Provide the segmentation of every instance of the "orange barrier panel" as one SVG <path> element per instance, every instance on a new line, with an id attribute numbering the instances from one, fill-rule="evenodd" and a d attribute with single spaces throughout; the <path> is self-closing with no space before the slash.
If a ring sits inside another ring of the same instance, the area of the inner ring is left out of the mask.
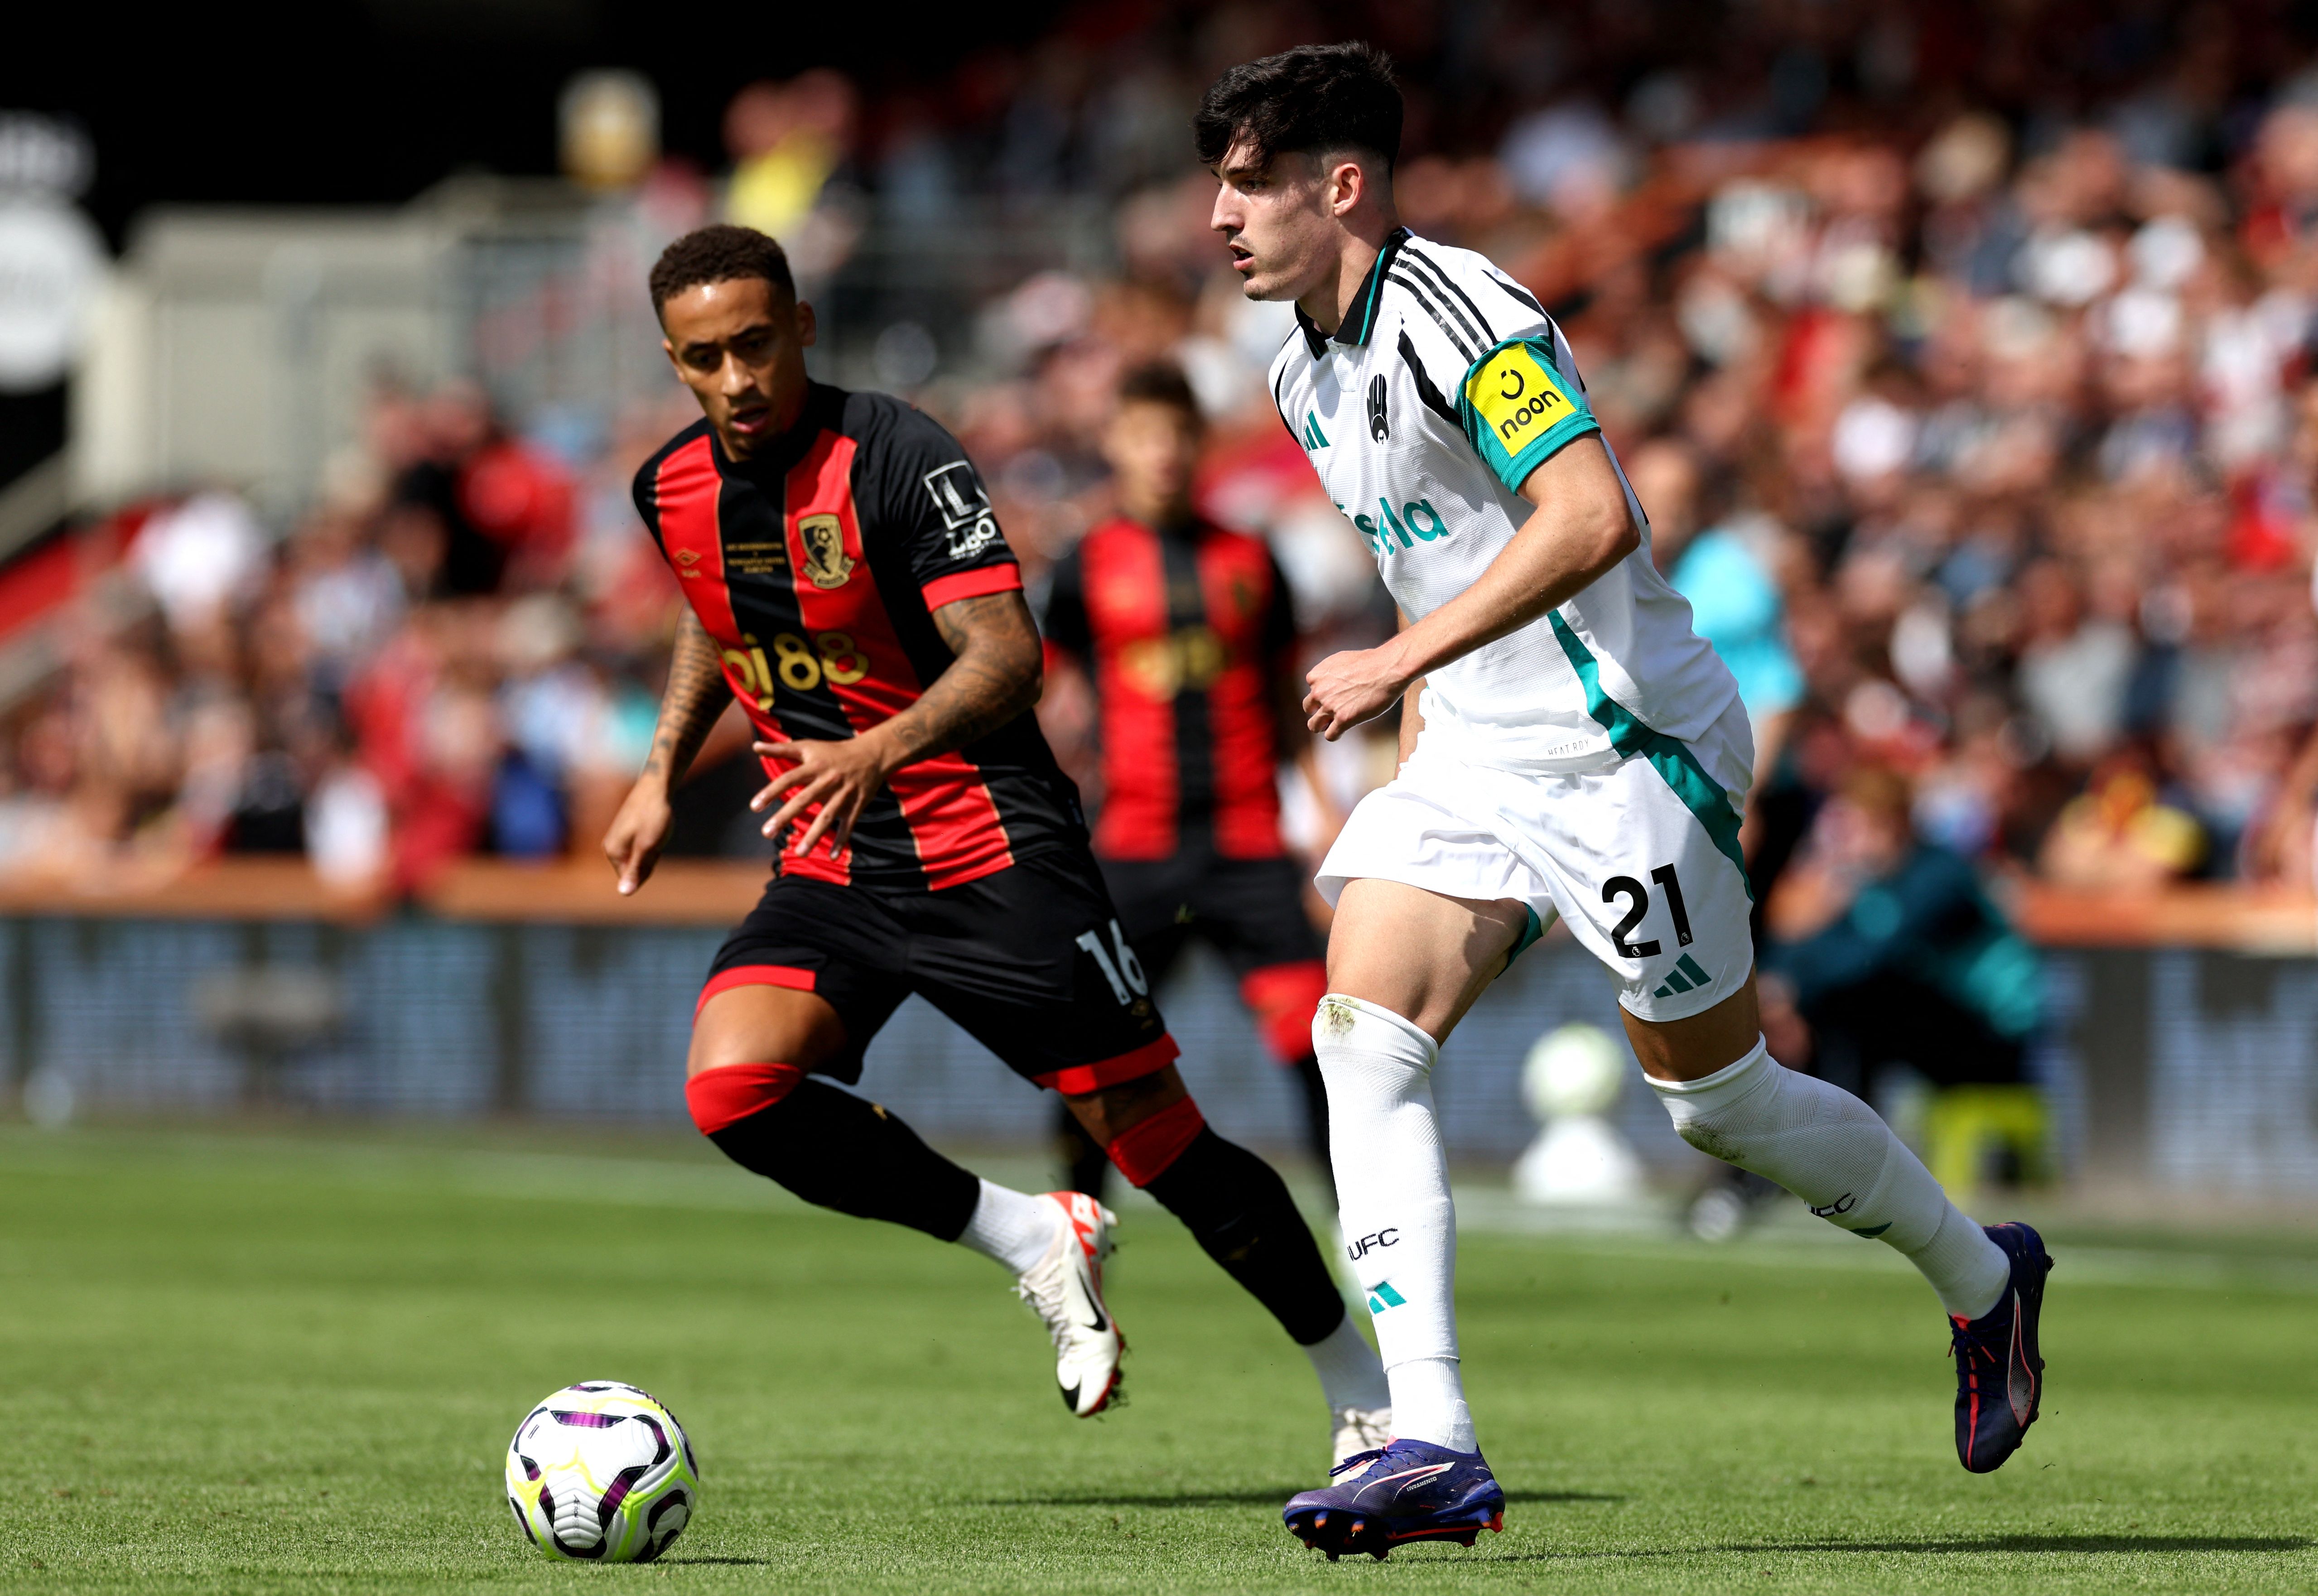
<path id="1" fill-rule="evenodd" d="M 64 884 L 45 878 L 0 878 L 0 915 L 119 919 L 262 920 L 315 920 L 357 924 L 377 919 L 392 906 L 381 893 L 347 893 L 327 885 L 301 858 L 246 856 L 204 865 L 160 880 L 139 880 L 131 874 Z"/>
<path id="2" fill-rule="evenodd" d="M 450 920 L 654 926 L 729 926 L 752 908 L 768 876 L 762 864 L 686 860 L 662 862 L 642 893 L 624 900 L 617 892 L 609 868 L 599 862 L 530 864 L 478 857 L 453 865 L 418 896 L 417 906 Z M 347 892 L 326 884 L 301 858 L 243 857 L 210 862 L 164 881 L 60 886 L 52 881 L 0 880 L 0 915 L 120 919 L 326 921 L 345 924 L 368 924 L 392 911 L 396 903 L 379 892 Z"/>
<path id="3" fill-rule="evenodd" d="M 2222 883 L 2181 885 L 2156 893 L 2101 892 L 2026 883 L 2008 905 L 2021 933 L 2036 945 L 2057 947 L 2202 947 L 2276 956 L 2318 954 L 2318 900 L 2306 891 Z"/>
<path id="4" fill-rule="evenodd" d="M 457 920 L 550 922 L 594 925 L 730 926 L 752 909 L 770 876 L 763 862 L 664 860 L 638 895 L 622 898 L 609 866 L 600 861 L 531 865 L 474 858 L 448 868 L 421 896 L 424 906 L 443 918 Z"/>

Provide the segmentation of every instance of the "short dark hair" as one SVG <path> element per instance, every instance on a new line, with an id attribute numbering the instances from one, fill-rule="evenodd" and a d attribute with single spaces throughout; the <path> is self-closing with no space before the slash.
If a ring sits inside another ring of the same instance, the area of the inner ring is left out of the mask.
<path id="1" fill-rule="evenodd" d="M 1195 150 L 1202 166 L 1219 164 L 1235 142 L 1244 137 L 1265 162 L 1284 152 L 1316 153 L 1351 148 L 1381 156 L 1388 175 L 1398 156 L 1405 111 L 1390 58 L 1383 50 L 1361 40 L 1334 44 L 1303 46 L 1229 68 L 1209 87 L 1193 120 Z"/>
<path id="2" fill-rule="evenodd" d="M 785 252 L 776 240 L 757 229 L 719 222 L 700 228 L 676 239 L 666 247 L 651 271 L 648 283 L 656 316 L 669 300 L 692 287 L 705 283 L 751 278 L 765 280 L 778 293 L 795 299 L 795 281 Z"/>
<path id="3" fill-rule="evenodd" d="M 1195 425 L 1204 424 L 1204 415 L 1192 388 L 1181 367 L 1171 361 L 1155 360 L 1131 367 L 1120 379 L 1117 399 L 1119 404 L 1146 403 L 1170 406 L 1184 413 Z"/>

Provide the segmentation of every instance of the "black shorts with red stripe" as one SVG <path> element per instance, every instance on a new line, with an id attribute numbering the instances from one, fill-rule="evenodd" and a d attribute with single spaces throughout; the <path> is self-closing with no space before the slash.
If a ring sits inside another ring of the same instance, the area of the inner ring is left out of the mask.
<path id="1" fill-rule="evenodd" d="M 958 885 L 923 891 L 842 886 L 804 875 L 778 875 L 717 955 L 700 1003 L 734 986 L 766 984 L 812 991 L 831 1003 L 847 1029 L 845 1048 L 814 1071 L 849 1084 L 859 1080 L 867 1045 L 908 994 L 920 994 L 1021 1075 L 1038 1084 L 1074 1095 L 1134 1080 L 1163 1069 L 1179 1054 L 1090 853 L 1082 848 L 1052 850 Z"/>
<path id="2" fill-rule="evenodd" d="M 1309 1054 L 1312 1013 L 1327 989 L 1320 941 L 1304 907 L 1305 869 L 1289 856 L 1243 859 L 1224 856 L 1208 845 L 1194 845 L 1161 859 L 1102 859 L 1101 870 L 1128 939 L 1154 985 L 1164 980 L 1190 939 L 1203 939 L 1226 958 L 1269 1050 L 1284 1064 Z"/>

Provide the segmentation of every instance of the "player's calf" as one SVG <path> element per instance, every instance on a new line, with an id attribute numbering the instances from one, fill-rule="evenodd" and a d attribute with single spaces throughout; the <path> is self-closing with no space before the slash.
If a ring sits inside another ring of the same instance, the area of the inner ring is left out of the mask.
<path id="1" fill-rule="evenodd" d="M 1920 1161 L 1866 1103 L 1828 1082 L 1785 1069 L 1771 1058 L 1760 1036 L 1736 1063 L 1689 1080 L 1667 1080 L 1652 1071 L 1650 1081 L 1684 1139 L 1703 1151 L 1773 1180 L 1805 1201 L 1815 1215 L 1856 1235 L 1882 1242 L 1909 1258 L 1928 1279 L 1950 1314 L 1975 1320 L 1995 1305 L 2011 1275 L 2010 1260 L 1999 1246 L 1954 1206 Z"/>
<path id="2" fill-rule="evenodd" d="M 1114 1402 L 1125 1342 L 1101 1296 L 1101 1265 L 1114 1217 L 1098 1204 L 1074 1192 L 1030 1196 L 986 1182 L 931 1150 L 907 1125 L 881 1107 L 813 1079 L 786 1063 L 729 1064 L 699 1071 L 687 1083 L 687 1100 L 696 1125 L 733 1161 L 818 1206 L 857 1216 L 900 1224 L 992 1257 L 1017 1277 L 1017 1292 L 1038 1315 L 1056 1347 L 1056 1384 L 1075 1415 L 1091 1417 Z"/>
<path id="3" fill-rule="evenodd" d="M 1307 1224 L 1278 1173 L 1265 1161 L 1214 1132 L 1171 1069 L 1141 1080 L 1072 1100 L 1092 1134 L 1102 1139 L 1114 1163 L 1131 1183 L 1147 1191 L 1186 1225 L 1203 1250 L 1271 1313 L 1307 1354 L 1323 1385 L 1332 1413 L 1331 1440 L 1370 1435 L 1389 1425 L 1389 1399 L 1379 1362 L 1355 1326 Z"/>
<path id="4" fill-rule="evenodd" d="M 983 1181 L 929 1147 L 908 1125 L 883 1107 L 805 1075 L 792 1065 L 769 1063 L 727 1065 L 701 1071 L 687 1081 L 687 1098 L 696 1125 L 735 1162 L 781 1185 L 805 1201 L 849 1215 L 903 1224 L 946 1241 L 958 1240 L 981 1201 Z"/>
<path id="5" fill-rule="evenodd" d="M 1737 1062 L 1692 1080 L 1664 1080 L 1661 1058 L 1649 1080 L 1686 1142 L 1775 1182 L 1802 1199 L 1816 1215 L 1856 1235 L 1882 1242 L 1910 1259 L 1938 1295 L 1951 1321 L 1957 1375 L 1956 1442 L 1960 1461 L 1975 1472 L 1992 1470 L 2012 1454 L 2038 1412 L 2044 1367 L 2035 1336 L 2049 1257 L 2033 1229 L 2015 1224 L 1982 1229 L 1954 1206 L 1921 1162 L 1867 1104 L 1828 1082 L 1781 1067 L 1760 1038 Z"/>
<path id="6" fill-rule="evenodd" d="M 1181 1220 L 1210 1257 L 1272 1313 L 1300 1345 L 1320 1340 L 1331 1333 L 1345 1315 L 1343 1301 L 1300 1213 L 1276 1171 L 1253 1153 L 1216 1134 L 1189 1095 L 1180 1095 L 1162 1107 L 1136 1118 L 1105 1141 L 1110 1157 L 1129 1182 L 1146 1190 Z"/>
<path id="7" fill-rule="evenodd" d="M 1477 1450 L 1473 1422 L 1463 1392 L 1454 1311 L 1455 1215 L 1429 1082 L 1438 1049 L 1433 1038 L 1398 1012 L 1378 1003 L 1336 992 L 1324 999 L 1312 1032 L 1334 1105 L 1339 1207 L 1347 1255 L 1367 1299 L 1390 1387 L 1396 1435 L 1464 1453 Z"/>

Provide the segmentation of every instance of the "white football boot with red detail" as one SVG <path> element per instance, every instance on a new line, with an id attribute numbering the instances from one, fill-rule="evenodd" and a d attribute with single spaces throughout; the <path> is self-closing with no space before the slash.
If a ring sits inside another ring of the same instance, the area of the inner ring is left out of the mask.
<path id="1" fill-rule="evenodd" d="M 1056 1377 L 1065 1404 L 1079 1418 L 1092 1417 L 1112 1403 L 1121 1379 L 1120 1360 L 1126 1343 L 1102 1297 L 1101 1265 L 1112 1250 L 1111 1230 L 1118 1217 L 1092 1197 L 1074 1191 L 1043 1194 L 1062 1209 L 1065 1221 L 1044 1259 L 1020 1278 L 1016 1293 L 1038 1314 L 1053 1339 L 1057 1357 Z"/>

